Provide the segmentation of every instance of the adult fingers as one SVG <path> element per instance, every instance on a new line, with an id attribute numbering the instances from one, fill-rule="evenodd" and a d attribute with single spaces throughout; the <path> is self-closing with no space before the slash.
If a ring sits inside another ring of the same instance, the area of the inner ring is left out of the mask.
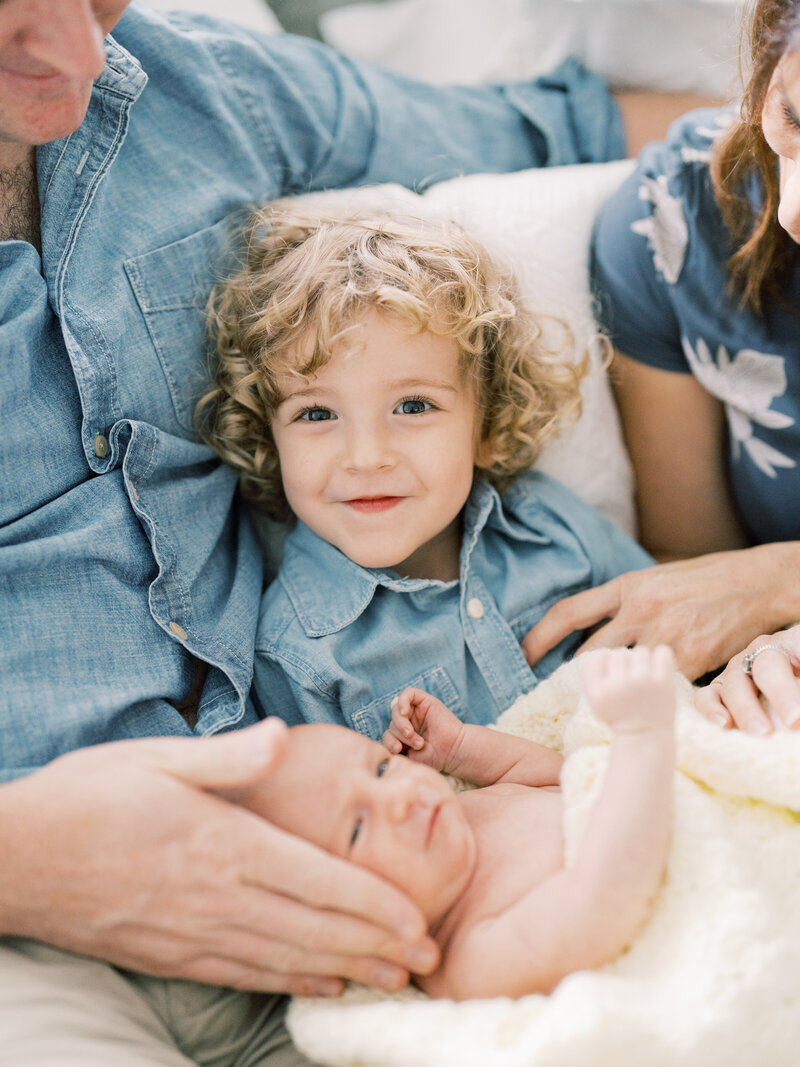
<path id="1" fill-rule="evenodd" d="M 144 759 L 147 764 L 187 783 L 208 790 L 224 790 L 252 782 L 277 763 L 285 750 L 288 728 L 281 719 L 269 718 L 257 724 L 240 730 L 205 738 L 147 739 L 130 743 L 129 751 Z"/>
<path id="2" fill-rule="evenodd" d="M 781 722 L 789 729 L 794 729 L 800 726 L 800 682 L 795 673 L 795 662 L 791 654 L 780 647 L 766 647 L 762 645 L 763 650 L 752 659 L 752 680 L 757 689 L 767 700 Z M 770 641 L 770 645 L 776 642 Z"/>
<path id="3" fill-rule="evenodd" d="M 694 702 L 698 711 L 710 721 L 724 729 L 732 727 L 734 723 L 722 699 L 721 682 L 715 680 L 707 686 L 694 690 Z"/>
<path id="4" fill-rule="evenodd" d="M 772 732 L 772 724 L 764 709 L 762 698 L 766 699 L 777 717 L 788 728 L 797 728 L 800 724 L 800 655 L 800 625 L 769 635 L 762 635 L 750 642 L 743 652 L 733 657 L 725 669 L 709 686 L 697 691 L 694 701 L 699 710 L 714 721 L 722 722 L 726 716 L 738 727 L 751 733 L 763 735 Z M 744 671 L 745 659 L 749 660 L 750 674 Z"/>
<path id="5" fill-rule="evenodd" d="M 265 848 L 251 849 L 240 877 L 246 884 L 277 891 L 312 908 L 357 916 L 374 928 L 375 954 L 382 944 L 381 938 L 387 931 L 407 941 L 416 942 L 424 937 L 427 925 L 421 912 L 400 890 L 368 871 L 347 862 L 269 824 L 263 822 L 261 830 Z"/>
<path id="6" fill-rule="evenodd" d="M 222 946 L 210 945 L 189 949 L 183 944 L 171 945 L 161 932 L 142 930 L 137 933 L 136 951 L 118 953 L 114 962 L 118 965 L 168 978 L 176 977 L 213 985 L 222 985 L 259 992 L 298 995 L 335 996 L 343 991 L 344 983 L 333 971 L 324 973 L 291 973 L 272 969 L 268 963 L 280 950 L 280 945 L 242 933 L 227 932 Z"/>
<path id="7" fill-rule="evenodd" d="M 256 992 L 304 996 L 338 996 L 344 991 L 344 982 L 338 978 L 326 976 L 295 974 L 290 975 L 274 972 L 258 967 L 248 967 L 240 962 L 208 955 L 191 961 L 180 976 L 189 980 L 206 984 Z"/>
<path id="8" fill-rule="evenodd" d="M 237 895 L 237 928 L 233 932 L 225 922 L 219 926 L 220 939 L 214 946 L 216 956 L 223 956 L 255 973 L 264 970 L 266 979 L 274 989 L 275 975 L 295 975 L 338 976 L 391 991 L 401 988 L 408 982 L 409 972 L 428 974 L 439 964 L 439 951 L 432 939 L 426 938 L 412 944 L 397 935 L 379 928 L 358 916 L 309 907 L 288 897 L 264 892 L 252 886 Z"/>
<path id="9" fill-rule="evenodd" d="M 610 582 L 563 599 L 551 607 L 542 618 L 523 638 L 521 644 L 527 662 L 533 666 L 549 651 L 571 633 L 594 626 L 599 622 L 616 614 L 620 605 L 620 583 L 618 578 Z"/>
<path id="10" fill-rule="evenodd" d="M 736 656 L 718 678 L 696 694 L 695 704 L 699 711 L 712 721 L 723 726 L 731 724 L 744 731 L 757 736 L 764 736 L 772 732 L 772 725 L 758 697 L 757 691 L 750 678 L 742 669 L 742 656 Z"/>

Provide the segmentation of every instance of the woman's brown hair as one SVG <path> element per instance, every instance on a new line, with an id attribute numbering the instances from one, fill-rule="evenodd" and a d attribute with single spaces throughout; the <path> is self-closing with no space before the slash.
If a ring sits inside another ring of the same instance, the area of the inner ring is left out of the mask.
<path id="1" fill-rule="evenodd" d="M 724 221 L 737 248 L 726 264 L 731 286 L 743 306 L 759 314 L 767 303 L 782 302 L 786 277 L 796 252 L 795 244 L 778 222 L 777 214 L 780 197 L 778 165 L 775 154 L 766 142 L 761 125 L 762 112 L 775 68 L 785 53 L 800 47 L 800 5 L 797 0 L 755 0 L 742 31 L 742 60 L 749 56 L 749 73 L 746 79 L 739 119 L 716 144 L 711 165 L 711 176 L 716 199 Z M 754 186 L 761 194 L 753 199 Z"/>

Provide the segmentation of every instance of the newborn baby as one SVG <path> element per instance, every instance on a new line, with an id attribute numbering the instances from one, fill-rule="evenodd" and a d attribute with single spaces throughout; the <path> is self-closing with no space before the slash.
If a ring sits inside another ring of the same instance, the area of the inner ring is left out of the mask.
<path id="1" fill-rule="evenodd" d="M 422 909 L 441 951 L 440 965 L 432 975 L 417 978 L 418 985 L 432 996 L 462 999 L 549 992 L 570 972 L 604 965 L 628 945 L 648 915 L 662 877 L 670 838 L 675 702 L 672 650 L 662 647 L 601 652 L 586 659 L 581 677 L 592 711 L 612 728 L 611 752 L 606 776 L 574 863 L 565 867 L 559 775 L 562 757 L 541 745 L 485 727 L 461 723 L 439 700 L 417 689 L 406 689 L 393 704 L 391 724 L 382 745 L 344 727 L 327 724 L 300 725 L 289 730 L 285 754 L 264 781 L 231 797 L 283 828 L 376 873 L 406 891 Z M 455 794 L 441 771 L 472 781 L 478 788 Z"/>

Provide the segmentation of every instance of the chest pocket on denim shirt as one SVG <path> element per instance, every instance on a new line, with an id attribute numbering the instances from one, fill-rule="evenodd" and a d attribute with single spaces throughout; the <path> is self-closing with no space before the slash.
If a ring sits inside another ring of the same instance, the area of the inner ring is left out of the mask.
<path id="1" fill-rule="evenodd" d="M 430 669 L 412 678 L 361 708 L 349 714 L 345 711 L 345 715 L 353 728 L 379 742 L 391 719 L 391 701 L 409 686 L 424 690 L 440 700 L 459 717 L 462 711 L 460 698 L 458 692 L 444 668 L 439 666 Z"/>
<path id="2" fill-rule="evenodd" d="M 222 256 L 230 247 L 230 220 L 226 219 L 178 241 L 125 261 L 124 267 L 162 367 L 178 423 L 185 429 L 192 430 L 194 405 L 208 378 L 204 308 L 213 283 L 225 273 L 229 263 L 223 263 Z"/>

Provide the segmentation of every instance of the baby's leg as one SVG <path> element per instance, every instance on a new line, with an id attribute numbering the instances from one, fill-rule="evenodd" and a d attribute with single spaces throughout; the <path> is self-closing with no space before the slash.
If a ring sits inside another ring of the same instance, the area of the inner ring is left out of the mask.
<path id="1" fill-rule="evenodd" d="M 594 713 L 611 726 L 615 733 L 672 727 L 675 711 L 675 657 L 669 646 L 662 645 L 652 650 L 640 645 L 632 649 L 621 648 L 589 654 L 581 662 L 581 678 L 585 694 Z"/>

